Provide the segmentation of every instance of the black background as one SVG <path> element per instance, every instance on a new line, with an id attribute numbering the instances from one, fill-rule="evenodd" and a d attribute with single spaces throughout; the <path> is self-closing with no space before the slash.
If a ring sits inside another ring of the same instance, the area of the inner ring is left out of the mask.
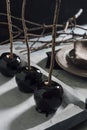
<path id="1" fill-rule="evenodd" d="M 26 7 L 25 15 L 25 19 L 28 20 L 38 23 L 42 24 L 46 23 L 44 24 L 52 24 L 53 20 L 53 15 L 55 4 L 55 0 L 27 0 Z M 80 8 L 83 8 L 83 12 L 81 16 L 77 19 L 77 24 L 86 24 L 87 22 L 87 0 L 61 0 L 61 5 L 59 18 L 58 23 L 62 23 L 61 24 L 66 22 L 68 18 L 72 17 L 73 15 L 77 13 Z M 14 16 L 21 18 L 21 12 L 22 4 L 22 0 L 11 0 L 11 14 Z M 8 27 L 9 26 L 0 24 L 0 42 L 6 40 L 4 39 L 8 39 L 9 35 L 8 37 Z M 6 1 L 4 0 L 0 0 L 0 13 L 6 13 Z M 20 21 L 18 20 L 16 20 L 12 19 L 12 23 L 17 26 L 21 28 L 22 30 L 22 25 Z M 7 17 L 5 16 L 1 16 L 0 14 L 0 22 L 2 22 L 7 21 Z M 35 27 L 29 24 L 27 24 L 27 25 L 28 28 Z M 40 31 L 32 32 L 35 33 L 41 33 L 41 29 Z M 52 30 L 47 30 L 50 31 Z"/>

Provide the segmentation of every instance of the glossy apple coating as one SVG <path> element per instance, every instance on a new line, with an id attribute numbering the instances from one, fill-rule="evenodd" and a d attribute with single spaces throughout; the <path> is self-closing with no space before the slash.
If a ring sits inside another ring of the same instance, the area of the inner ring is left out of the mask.
<path id="1" fill-rule="evenodd" d="M 45 113 L 47 115 L 56 111 L 59 106 L 61 105 L 63 96 L 63 89 L 61 85 L 53 81 L 52 82 L 50 87 L 48 86 L 47 81 L 43 81 L 45 82 L 42 82 L 38 88 L 40 89 L 36 89 L 34 92 L 34 97 L 36 104 L 36 110 L 42 113 Z"/>
<path id="2" fill-rule="evenodd" d="M 12 77 L 16 74 L 20 67 L 21 63 L 20 57 L 15 54 L 13 54 L 13 58 L 10 58 L 10 53 L 8 52 L 4 53 L 0 56 L 0 71 L 3 75 L 8 77 Z"/>
<path id="3" fill-rule="evenodd" d="M 18 85 L 19 90 L 25 93 L 30 93 L 34 92 L 35 89 L 38 83 L 39 84 L 41 82 L 42 78 L 42 74 L 40 70 L 32 66 L 31 67 L 29 71 L 28 68 L 29 67 L 22 67 L 19 73 L 16 74 L 16 81 Z"/>

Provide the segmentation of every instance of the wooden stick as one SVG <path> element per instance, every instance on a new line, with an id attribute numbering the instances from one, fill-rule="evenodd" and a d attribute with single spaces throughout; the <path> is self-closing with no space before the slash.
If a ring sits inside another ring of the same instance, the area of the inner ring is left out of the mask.
<path id="1" fill-rule="evenodd" d="M 12 26 L 11 16 L 10 5 L 10 0 L 6 0 L 7 8 L 7 13 L 8 25 L 9 30 L 10 42 L 10 58 L 13 58 L 13 39 Z"/>
<path id="2" fill-rule="evenodd" d="M 55 47 L 56 33 L 57 27 L 56 27 L 58 20 L 59 12 L 61 0 L 56 0 L 56 1 L 55 5 L 56 3 L 55 7 L 54 18 L 53 23 L 52 36 L 52 47 L 51 60 L 49 72 L 48 80 L 48 84 L 50 87 L 51 83 L 51 80 L 53 67 L 54 63 L 55 53 Z"/>
<path id="3" fill-rule="evenodd" d="M 28 66 L 28 70 L 30 70 L 30 48 L 28 44 L 28 40 L 27 31 L 25 20 L 24 16 L 25 10 L 26 0 L 23 0 L 22 7 L 22 21 L 24 33 L 25 41 L 27 49 L 27 54 Z"/>

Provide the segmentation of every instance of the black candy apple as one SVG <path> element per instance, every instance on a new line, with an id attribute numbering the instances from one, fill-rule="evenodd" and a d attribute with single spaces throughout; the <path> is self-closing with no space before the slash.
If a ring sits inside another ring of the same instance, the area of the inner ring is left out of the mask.
<path id="1" fill-rule="evenodd" d="M 14 53 L 12 57 L 10 57 L 10 53 L 9 52 L 5 52 L 1 54 L 0 59 L 0 71 L 3 75 L 8 77 L 12 77 L 16 74 L 20 67 L 21 63 L 20 57 L 15 54 Z"/>
<path id="2" fill-rule="evenodd" d="M 7 11 L 7 15 L 8 27 L 9 33 L 10 45 L 9 49 L 10 47 L 10 51 L 8 52 L 4 52 L 0 57 L 0 72 L 4 75 L 9 77 L 13 77 L 18 70 L 20 66 L 21 61 L 20 60 L 19 56 L 17 56 L 17 55 L 13 53 L 13 35 L 12 24 L 11 15 L 10 4 L 10 0 L 6 0 L 6 4 L 7 8 L 6 7 Z"/>
<path id="3" fill-rule="evenodd" d="M 16 77 L 16 81 L 18 85 L 18 87 L 21 92 L 28 93 L 33 93 L 36 88 L 36 87 L 42 80 L 42 74 L 40 70 L 32 66 L 31 65 L 29 70 L 27 66 L 24 67 L 22 67 L 18 73 L 17 72 L 15 79 Z"/>
<path id="4" fill-rule="evenodd" d="M 42 79 L 42 74 L 39 69 L 36 68 L 30 65 L 30 47 L 28 43 L 29 37 L 28 39 L 27 30 L 25 19 L 24 17 L 25 11 L 25 9 L 26 1 L 23 0 L 22 7 L 22 22 L 24 35 L 24 39 L 26 44 L 27 56 L 27 64 L 26 66 L 21 68 L 19 72 L 20 73 L 17 73 L 16 77 L 16 81 L 18 85 L 19 90 L 26 93 L 30 93 L 34 92 L 34 91 L 36 87 L 38 83 L 39 85 L 39 81 L 40 83 Z"/>
<path id="5" fill-rule="evenodd" d="M 47 81 L 44 81 L 40 84 L 39 85 L 35 90 L 34 93 L 34 97 L 36 104 L 36 110 L 39 112 L 47 114 L 45 115 L 48 116 L 48 114 L 53 113 L 57 110 L 57 108 L 61 105 L 63 96 L 63 90 L 61 85 L 53 81 L 52 80 L 51 86 L 49 86 Z"/>
<path id="6" fill-rule="evenodd" d="M 62 86 L 60 84 L 53 81 L 52 80 L 52 72 L 54 64 L 55 54 L 55 50 L 56 34 L 56 28 L 57 30 L 56 26 L 58 17 L 60 2 L 59 0 L 56 0 L 55 6 L 54 17 L 53 23 L 52 36 L 52 49 L 51 58 L 49 72 L 48 80 L 46 81 L 44 81 L 40 84 L 39 85 L 35 91 L 34 92 L 34 97 L 36 104 L 36 110 L 42 113 L 43 113 L 47 114 L 45 115 L 48 116 L 48 114 L 55 112 L 62 102 L 63 92 Z"/>

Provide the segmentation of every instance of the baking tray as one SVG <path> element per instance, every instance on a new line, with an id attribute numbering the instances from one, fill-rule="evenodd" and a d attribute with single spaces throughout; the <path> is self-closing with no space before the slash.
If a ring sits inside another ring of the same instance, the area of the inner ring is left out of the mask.
<path id="1" fill-rule="evenodd" d="M 47 117 L 46 118 L 45 114 L 38 113 L 35 108 L 35 102 L 33 96 L 33 94 L 27 94 L 21 93 L 18 89 L 18 87 L 15 81 L 15 77 L 11 78 L 7 78 L 0 74 L 0 118 L 1 116 L 0 123 L 0 129 L 3 130 L 42 130 L 47 129 L 52 130 L 50 129 L 61 130 L 67 130 L 84 121 L 87 119 L 86 104 L 86 99 L 83 94 L 83 93 L 78 92 L 78 90 L 74 90 L 74 89 L 57 78 L 58 77 L 53 76 L 52 79 L 53 80 L 60 83 L 63 87 L 64 92 L 63 101 L 61 105 L 55 113 L 50 115 Z M 48 76 L 48 72 L 39 65 L 37 65 L 31 61 L 31 65 L 32 65 L 39 68 L 43 74 L 43 75 Z M 14 52 L 20 56 L 23 62 L 23 64 L 26 64 L 26 56 L 20 55 L 14 48 Z M 8 47 L 9 46 L 1 46 L 0 49 L 0 53 L 2 53 L 9 50 Z"/>

